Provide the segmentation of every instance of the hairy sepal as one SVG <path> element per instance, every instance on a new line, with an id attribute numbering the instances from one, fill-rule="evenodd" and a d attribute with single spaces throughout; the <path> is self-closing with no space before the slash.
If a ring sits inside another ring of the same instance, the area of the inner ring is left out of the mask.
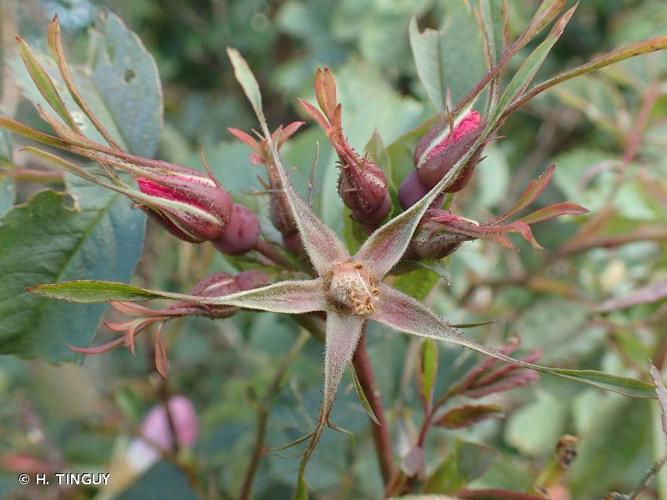
<path id="1" fill-rule="evenodd" d="M 327 309 L 320 279 L 297 281 L 284 281 L 263 287 L 224 296 L 208 297 L 150 290 L 122 283 L 84 280 L 39 285 L 28 289 L 32 293 L 55 299 L 80 303 L 94 303 L 114 301 L 138 301 L 152 299 L 164 299 L 184 301 L 204 305 L 225 305 L 279 313 L 298 314 Z"/>
<path id="2" fill-rule="evenodd" d="M 295 191 L 282 164 L 275 142 L 270 132 L 263 112 L 258 85 L 246 62 L 236 50 L 228 48 L 228 53 L 235 70 L 235 75 L 248 97 L 260 123 L 264 137 L 268 144 L 270 153 L 283 187 L 290 208 L 294 217 L 304 247 L 316 272 L 321 276 L 327 273 L 333 265 L 349 259 L 349 255 L 332 230 L 328 227 L 316 216 L 308 205 Z"/>
<path id="3" fill-rule="evenodd" d="M 318 442 L 325 427 L 328 423 L 333 403 L 345 369 L 350 362 L 352 358 L 362 334 L 365 319 L 354 315 L 343 316 L 334 311 L 328 311 L 327 315 L 326 328 L 325 353 L 324 380 L 323 398 L 318 423 L 300 463 L 298 484 L 305 489 L 305 470 L 308 462 Z"/>
<path id="4" fill-rule="evenodd" d="M 396 290 L 385 285 L 381 285 L 381 293 L 374 314 L 369 318 L 398 330 L 418 336 L 437 339 L 465 347 L 496 359 L 521 368 L 527 368 L 535 371 L 573 380 L 626 396 L 638 398 L 655 398 L 655 390 L 653 385 L 640 380 L 612 375 L 592 370 L 575 370 L 547 367 L 515 359 L 510 357 L 495 349 L 484 346 L 467 337 L 459 330 L 430 311 L 416 300 Z"/>

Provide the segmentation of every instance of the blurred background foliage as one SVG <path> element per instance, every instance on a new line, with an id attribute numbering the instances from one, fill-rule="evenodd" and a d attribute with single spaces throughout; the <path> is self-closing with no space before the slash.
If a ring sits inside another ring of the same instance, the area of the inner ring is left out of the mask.
<path id="1" fill-rule="evenodd" d="M 472 184 L 456 200 L 457 213 L 482 221 L 512 206 L 521 190 L 551 162 L 557 162 L 555 181 L 539 202 L 545 204 L 565 199 L 588 207 L 592 216 L 546 223 L 536 227 L 536 237 L 546 248 L 540 253 L 517 241 L 518 253 L 484 242 L 467 243 L 447 261 L 448 280 L 441 279 L 429 294 L 433 274 L 420 270 L 408 285 L 453 323 L 494 322 L 466 332 L 493 346 L 519 334 L 524 349 L 542 349 L 545 363 L 567 367 L 594 368 L 620 374 L 645 374 L 647 358 L 665 367 L 667 196 L 667 57 L 657 52 L 560 85 L 513 116 L 502 130 L 504 138 L 488 148 Z M 44 27 L 55 12 L 60 17 L 71 59 L 86 60 L 88 31 L 100 7 L 110 8 L 137 33 L 157 62 L 164 93 L 164 126 L 156 156 L 197 168 L 201 143 L 216 174 L 233 196 L 263 213 L 263 231 L 272 236 L 256 167 L 250 166 L 248 149 L 226 133 L 229 126 L 249 130 L 256 123 L 232 74 L 224 49 L 233 45 L 245 55 L 262 87 L 271 125 L 305 118 L 295 104 L 297 96 L 312 100 L 315 67 L 328 64 L 337 78 L 347 136 L 360 151 L 377 129 L 386 145 L 436 113 L 417 77 L 408 39 L 409 20 L 416 15 L 420 28 L 442 26 L 452 1 L 412 0 L 172 0 L 164 3 L 154 0 L 2 0 L 2 57 L 11 67 L 14 31 L 44 48 Z M 630 491 L 663 450 L 657 407 L 543 376 L 536 385 L 487 398 L 506 407 L 506 416 L 460 430 L 435 429 L 429 436 L 426 453 L 429 471 L 444 463 L 451 484 L 438 490 L 448 494 L 463 487 L 526 490 L 550 459 L 558 439 L 567 432 L 580 438 L 579 454 L 565 480 L 552 492 L 553 498 L 594 499 L 612 490 Z M 255 439 L 257 410 L 283 357 L 298 336 L 298 326 L 286 316 L 243 312 L 224 322 L 188 318 L 167 327 L 170 357 L 169 392 L 191 398 L 200 421 L 198 439 L 176 462 L 161 461 L 120 492 L 121 498 L 148 498 L 146 491 L 161 491 L 159 498 L 237 497 Z M 125 350 L 55 367 L 42 362 L 0 358 L 0 496 L 17 494 L 14 468 L 18 456 L 61 470 L 110 470 L 118 478 L 124 447 L 165 388 L 153 371 L 149 342 L 133 356 Z M 585 0 L 542 69 L 536 81 L 626 43 L 665 33 L 667 11 L 662 0 Z M 327 432 L 309 467 L 308 480 L 316 492 L 326 498 L 378 498 L 382 489 L 367 418 L 349 379 L 334 410 L 333 420 L 355 434 L 356 446 L 342 434 Z M 405 452 L 422 417 L 413 374 L 420 342 L 372 326 L 368 345 L 398 456 Z M 149 225 L 136 282 L 155 288 L 184 291 L 211 271 L 244 269 L 244 259 L 222 258 L 209 245 L 190 246 Z M 276 448 L 298 438 L 313 427 L 320 399 L 322 346 L 310 339 L 292 365 L 271 406 L 266 444 Z M 343 234 L 346 220 L 336 192 L 334 158 L 322 132 L 311 124 L 285 147 L 286 162 L 302 173 L 292 174 L 303 191 L 311 167 L 316 164 L 315 203 L 326 222 Z M 290 498 L 300 454 L 297 448 L 269 454 L 260 464 L 254 489 L 257 498 Z M 437 388 L 442 392 L 477 359 L 473 354 L 441 346 Z M 2 74 L 4 112 L 37 125 L 32 107 L 18 96 L 9 70 Z M 0 213 L 16 202 L 24 201 L 44 184 L 0 178 Z M 510 0 L 510 33 L 516 37 L 534 11 L 535 1 Z M 91 487 L 32 492 L 36 498 L 90 498 L 97 493 Z M 667 474 L 663 472 L 645 498 L 667 498 Z M 0 143 L 0 156 L 11 159 L 14 145 Z M 14 151 L 12 161 L 20 165 L 30 161 Z M 102 327 L 96 340 L 111 338 Z M 642 111 L 647 125 L 637 131 Z"/>

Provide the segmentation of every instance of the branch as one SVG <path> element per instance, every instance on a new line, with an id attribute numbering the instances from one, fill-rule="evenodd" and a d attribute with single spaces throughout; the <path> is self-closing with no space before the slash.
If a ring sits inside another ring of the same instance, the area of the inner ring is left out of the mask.
<path id="1" fill-rule="evenodd" d="M 289 367 L 291 366 L 305 344 L 310 337 L 309 333 L 302 331 L 288 352 L 284 356 L 275 373 L 266 394 L 259 404 L 258 409 L 256 440 L 254 446 L 252 457 L 246 469 L 243 483 L 239 498 L 243 500 L 248 500 L 251 496 L 253 481 L 260 461 L 264 456 L 266 452 L 265 441 L 270 409 L 272 401 L 278 392 Z"/>

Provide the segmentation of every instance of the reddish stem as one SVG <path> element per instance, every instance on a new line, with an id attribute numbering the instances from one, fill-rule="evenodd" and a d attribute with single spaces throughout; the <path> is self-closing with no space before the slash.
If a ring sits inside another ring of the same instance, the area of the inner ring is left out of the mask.
<path id="1" fill-rule="evenodd" d="M 373 370 L 368 355 L 366 347 L 365 336 L 362 336 L 353 358 L 353 363 L 358 379 L 366 397 L 380 425 L 371 422 L 372 430 L 379 464 L 384 483 L 387 484 L 393 476 L 394 465 L 393 464 L 393 454 L 388 430 L 388 426 L 379 393 L 374 380 Z"/>

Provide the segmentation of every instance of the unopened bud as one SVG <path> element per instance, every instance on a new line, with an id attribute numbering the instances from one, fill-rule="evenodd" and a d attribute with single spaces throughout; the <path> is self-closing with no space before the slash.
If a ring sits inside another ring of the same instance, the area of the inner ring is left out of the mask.
<path id="1" fill-rule="evenodd" d="M 215 247 L 227 255 L 240 255 L 254 249 L 259 238 L 260 232 L 260 225 L 256 215 L 245 206 L 234 204 L 232 214 L 230 219 L 221 235 L 213 242 Z"/>
<path id="2" fill-rule="evenodd" d="M 423 185 L 418 176 L 416 170 L 414 170 L 404 178 L 399 187 L 398 193 L 397 195 L 399 203 L 404 210 L 408 209 L 422 198 L 428 193 L 428 189 Z"/>
<path id="3" fill-rule="evenodd" d="M 295 254 L 301 254 L 304 250 L 303 244 L 299 233 L 297 232 L 292 234 L 283 234 L 282 237 L 283 244 L 287 250 Z"/>
<path id="4" fill-rule="evenodd" d="M 470 111 L 452 124 L 448 120 L 443 120 L 430 130 L 418 143 L 414 152 L 414 161 L 420 181 L 428 189 L 433 188 L 468 151 L 478 139 L 484 128 L 480 114 L 476 111 Z M 445 191 L 451 193 L 459 191 L 468 183 L 481 156 L 481 147 L 462 169 L 455 180 Z"/>
<path id="5" fill-rule="evenodd" d="M 206 277 L 200 281 L 190 290 L 190 294 L 203 297 L 220 297 L 252 289 L 269 284 L 269 278 L 265 273 L 255 270 L 248 270 L 235 275 L 223 272 L 214 273 Z M 218 318 L 225 318 L 231 316 L 237 312 L 238 308 L 232 306 L 220 305 L 205 305 L 205 306 L 183 302 L 179 302 L 172 306 L 172 310 L 176 311 L 186 308 L 200 308 L 206 311 L 207 316 Z"/>
<path id="6" fill-rule="evenodd" d="M 416 203 L 428 193 L 429 189 L 425 187 L 419 178 L 416 170 L 414 170 L 404 178 L 399 187 L 398 194 L 398 199 L 399 203 L 404 210 L 406 210 Z M 444 194 L 440 194 L 431 205 L 432 208 L 437 208 L 443 205 L 444 198 Z"/>
<path id="7" fill-rule="evenodd" d="M 282 183 L 274 161 L 268 147 L 268 142 L 265 138 L 259 141 L 250 135 L 238 129 L 231 128 L 227 130 L 252 149 L 251 163 L 255 165 L 265 165 L 268 176 L 268 182 L 265 186 L 270 194 L 270 219 L 275 228 L 280 232 L 284 240 L 288 240 L 291 245 L 285 244 L 286 248 L 294 253 L 300 253 L 302 248 L 298 234 L 298 229 L 284 192 Z M 305 122 L 293 122 L 285 126 L 279 126 L 271 135 L 278 150 L 288 141 Z"/>
<path id="8" fill-rule="evenodd" d="M 338 154 L 341 161 L 341 173 L 339 178 L 338 191 L 345 204 L 351 211 L 354 218 L 362 223 L 376 227 L 387 215 L 391 209 L 391 201 L 384 172 L 372 162 L 361 158 L 353 152 L 344 155 Z"/>
<path id="9" fill-rule="evenodd" d="M 450 228 L 438 219 L 444 216 L 449 216 L 458 217 L 446 211 L 437 209 L 429 209 L 421 220 L 410 244 L 409 250 L 409 254 L 421 258 L 439 259 L 449 255 L 459 248 L 463 242 L 475 239 L 474 237 L 452 232 Z M 474 221 L 471 221 L 467 219 L 459 218 L 469 224 L 478 224 Z"/>
<path id="10" fill-rule="evenodd" d="M 315 84 L 315 92 L 321 111 L 314 106 L 304 101 L 299 100 L 306 112 L 318 122 L 327 135 L 338 156 L 341 171 L 338 186 L 338 191 L 346 206 L 351 210 L 353 218 L 370 230 L 375 229 L 389 213 L 391 209 L 391 200 L 385 175 L 381 168 L 367 158 L 362 158 L 351 146 L 345 138 L 342 126 L 342 106 L 337 99 L 336 83 L 328 68 L 321 68 L 316 71 Z"/>
<path id="11" fill-rule="evenodd" d="M 139 177 L 138 184 L 141 192 L 154 198 L 154 203 L 142 203 L 141 208 L 151 215 L 173 234 L 183 240 L 196 243 L 215 239 L 224 231 L 232 212 L 232 201 L 230 195 L 210 178 L 193 169 L 182 168 L 173 172 L 157 175 L 153 178 Z"/>
<path id="12" fill-rule="evenodd" d="M 213 273 L 200 281 L 191 289 L 190 294 L 205 297 L 211 297 L 222 296 L 247 290 L 268 284 L 268 277 L 265 273 L 255 270 L 251 270 L 242 272 L 235 276 L 228 273 L 222 272 Z"/>

